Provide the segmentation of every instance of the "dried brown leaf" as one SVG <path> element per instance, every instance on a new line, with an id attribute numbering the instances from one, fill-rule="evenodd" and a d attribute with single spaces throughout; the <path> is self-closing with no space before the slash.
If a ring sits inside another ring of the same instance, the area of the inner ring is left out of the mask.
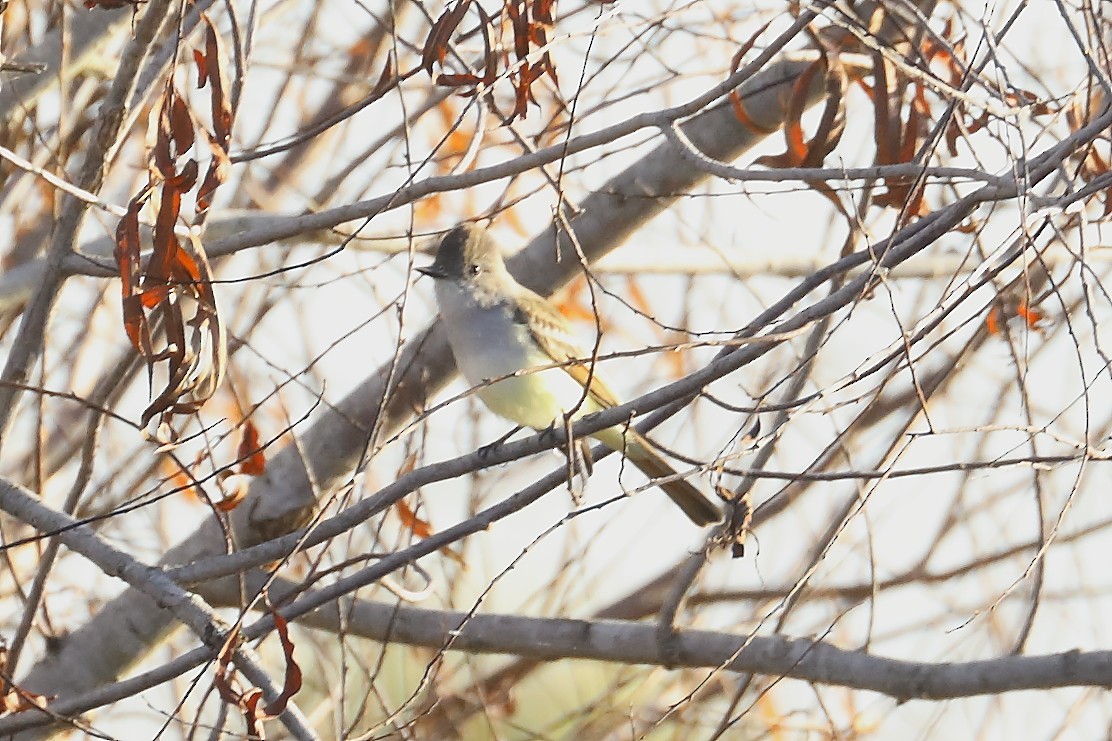
<path id="1" fill-rule="evenodd" d="M 432 535 L 434 531 L 429 523 L 417 516 L 404 500 L 399 500 L 395 505 L 395 511 L 402 523 L 408 528 L 418 537 L 423 539 Z"/>
<path id="2" fill-rule="evenodd" d="M 281 643 L 286 663 L 283 685 L 280 695 L 264 707 L 264 713 L 270 717 L 275 717 L 286 710 L 289 700 L 302 688 L 302 672 L 293 655 L 295 646 L 289 635 L 288 623 L 280 613 L 271 608 L 270 612 L 274 620 L 276 629 Z"/>
<path id="3" fill-rule="evenodd" d="M 473 0 L 461 0 L 452 8 L 446 9 L 437 21 L 433 24 L 423 50 L 421 68 L 426 70 L 431 76 L 434 64 L 442 64 L 447 54 L 447 48 L 452 36 L 464 17 Z"/>
<path id="4" fill-rule="evenodd" d="M 218 483 L 224 495 L 221 499 L 213 503 L 213 507 L 216 511 L 225 513 L 232 511 L 242 503 L 249 492 L 249 485 L 245 477 L 232 474 L 218 477 Z"/>
<path id="5" fill-rule="evenodd" d="M 246 419 L 243 424 L 241 439 L 237 451 L 237 458 L 240 462 L 239 469 L 241 473 L 256 476 L 265 472 L 266 463 L 265 453 L 261 445 L 258 431 L 252 420 Z"/>

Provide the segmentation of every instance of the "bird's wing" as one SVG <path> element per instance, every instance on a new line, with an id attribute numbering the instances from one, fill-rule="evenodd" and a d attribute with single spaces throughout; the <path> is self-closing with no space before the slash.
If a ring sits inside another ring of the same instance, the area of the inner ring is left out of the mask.
<path id="1" fill-rule="evenodd" d="M 525 290 L 517 296 L 518 306 L 514 320 L 527 326 L 535 342 L 547 354 L 581 385 L 589 384 L 589 397 L 603 409 L 620 404 L 617 396 L 600 378 L 597 365 L 590 360 L 590 354 L 583 351 L 575 344 L 568 322 L 547 300 L 531 291 Z"/>

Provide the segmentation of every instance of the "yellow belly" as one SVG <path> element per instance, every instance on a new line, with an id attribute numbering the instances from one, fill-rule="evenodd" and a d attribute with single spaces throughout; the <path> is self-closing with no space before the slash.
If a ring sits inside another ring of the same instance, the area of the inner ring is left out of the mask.
<path id="1" fill-rule="evenodd" d="M 518 424 L 536 429 L 544 429 L 556 422 L 562 422 L 564 412 L 575 409 L 575 419 L 599 410 L 598 405 L 590 398 L 584 399 L 583 388 L 562 369 L 549 369 L 544 371 L 525 374 L 502 380 L 480 388 L 478 394 L 484 403 L 494 412 Z"/>

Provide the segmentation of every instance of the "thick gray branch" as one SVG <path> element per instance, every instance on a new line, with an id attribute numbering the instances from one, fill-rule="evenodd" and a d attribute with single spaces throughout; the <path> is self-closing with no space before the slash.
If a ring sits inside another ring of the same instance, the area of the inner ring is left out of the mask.
<path id="1" fill-rule="evenodd" d="M 1112 682 L 1112 651 L 1084 653 L 1077 650 L 1047 656 L 1009 656 L 972 662 L 929 664 L 874 656 L 864 652 L 841 649 L 821 641 L 742 635 L 696 630 L 679 630 L 665 657 L 653 624 L 617 621 L 540 618 L 428 610 L 358 600 L 340 607 L 333 603 L 304 619 L 304 624 L 337 630 L 342 608 L 345 631 L 383 641 L 473 653 L 511 654 L 539 660 L 573 658 L 662 666 L 670 660 L 675 667 L 721 668 L 733 672 L 753 672 L 851 688 L 872 690 L 899 699 L 946 699 L 1019 690 L 1074 686 L 1109 686 Z"/>

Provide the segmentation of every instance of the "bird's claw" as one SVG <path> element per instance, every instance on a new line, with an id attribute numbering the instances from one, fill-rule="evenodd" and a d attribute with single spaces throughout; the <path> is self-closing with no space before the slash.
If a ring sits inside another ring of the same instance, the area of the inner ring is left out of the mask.
<path id="1" fill-rule="evenodd" d="M 481 461 L 487 459 L 499 450 L 508 439 L 521 429 L 521 427 L 516 427 L 511 430 L 501 437 L 490 443 L 479 447 L 476 451 Z"/>

